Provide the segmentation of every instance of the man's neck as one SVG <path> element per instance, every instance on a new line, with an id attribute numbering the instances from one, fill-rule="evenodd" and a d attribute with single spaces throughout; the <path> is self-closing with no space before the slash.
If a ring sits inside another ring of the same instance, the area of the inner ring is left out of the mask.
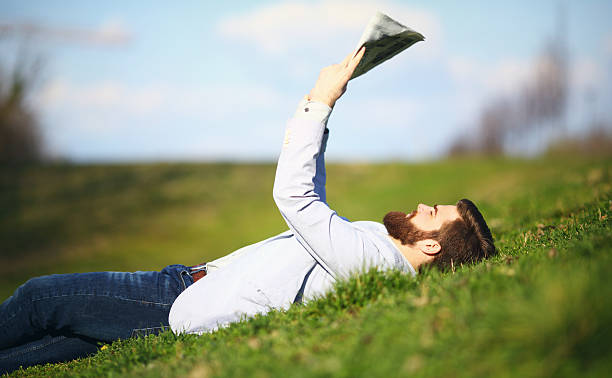
<path id="1" fill-rule="evenodd" d="M 401 241 L 389 235 L 387 235 L 390 241 L 394 244 L 415 270 L 418 270 L 418 267 L 423 264 L 428 262 L 427 256 L 422 253 L 419 249 L 409 245 L 405 245 L 401 243 Z"/>

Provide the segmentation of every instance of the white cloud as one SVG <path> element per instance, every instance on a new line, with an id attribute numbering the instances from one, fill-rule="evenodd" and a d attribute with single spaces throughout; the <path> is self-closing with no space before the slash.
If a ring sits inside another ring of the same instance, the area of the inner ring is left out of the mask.
<path id="1" fill-rule="evenodd" d="M 49 82 L 40 92 L 38 98 L 42 106 L 47 108 L 68 105 L 74 108 L 97 108 L 105 111 L 120 109 L 135 114 L 144 115 L 162 106 L 166 100 L 160 88 L 151 87 L 147 88 L 131 88 L 119 82 L 107 81 L 81 86 L 76 85 L 64 79 L 56 79 Z"/>
<path id="2" fill-rule="evenodd" d="M 435 15 L 429 12 L 390 2 L 354 1 L 334 0 L 330 1 L 306 2 L 298 1 L 268 5 L 245 14 L 232 16 L 219 22 L 216 29 L 223 37 L 251 43 L 257 48 L 269 53 L 282 54 L 305 49 L 326 50 L 346 46 L 347 41 L 356 44 L 368 20 L 379 10 L 406 25 L 424 34 L 426 38 L 426 48 L 414 49 L 414 53 L 422 57 L 431 57 L 439 51 L 442 35 L 440 23 Z"/>
<path id="3" fill-rule="evenodd" d="M 531 73 L 532 69 L 531 63 L 525 60 L 511 59 L 501 60 L 494 64 L 487 64 L 466 57 L 456 56 L 450 57 L 447 61 L 447 68 L 452 78 L 460 85 L 473 87 L 477 87 L 486 92 L 495 93 L 506 93 L 514 91 L 526 81 Z"/>
<path id="4" fill-rule="evenodd" d="M 528 79 L 531 74 L 532 69 L 531 64 L 527 61 L 523 61 L 511 59 L 509 60 L 501 61 L 490 69 L 484 77 L 486 87 L 489 89 L 505 92 L 509 92 L 515 90 L 524 84 Z"/>
<path id="5" fill-rule="evenodd" d="M 488 64 L 467 57 L 455 56 L 447 59 L 447 68 L 450 75 L 458 85 L 481 91 L 496 94 L 511 93 L 533 80 L 538 70 L 545 70 L 545 65 L 550 64 L 546 59 L 532 60 L 507 59 L 501 60 L 493 64 Z M 569 75 L 571 88 L 575 90 L 593 89 L 600 86 L 607 76 L 601 61 L 594 58 L 582 56 L 571 61 Z"/>
<path id="6" fill-rule="evenodd" d="M 67 114 L 102 114 L 105 118 L 109 114 L 121 114 L 125 117 L 153 118 L 159 115 L 172 114 L 211 120 L 217 120 L 239 111 L 245 111 L 256 108 L 265 109 L 278 107 L 283 100 L 283 96 L 272 88 L 257 86 L 181 87 L 162 84 L 155 84 L 142 87 L 132 87 L 117 81 L 107 81 L 94 83 L 87 85 L 77 85 L 59 77 L 49 82 L 38 94 L 35 99 L 43 109 L 52 112 L 63 108 Z M 97 129 L 101 122 L 88 122 L 79 126 L 83 128 Z M 113 125 L 105 124 L 104 128 L 113 128 Z"/>
<path id="7" fill-rule="evenodd" d="M 128 42 L 131 38 L 131 32 L 121 20 L 116 19 L 112 19 L 104 22 L 96 29 L 92 32 L 92 36 L 96 41 L 100 43 L 113 44 L 119 44 Z"/>
<path id="8" fill-rule="evenodd" d="M 107 20 L 99 26 L 94 28 L 77 28 L 71 27 L 39 24 L 28 22 L 10 22 L 0 23 L 0 29 L 8 35 L 12 34 L 23 35 L 30 37 L 44 38 L 44 41 L 57 40 L 64 42 L 79 43 L 98 45 L 119 45 L 127 43 L 131 40 L 131 32 L 121 20 Z"/>

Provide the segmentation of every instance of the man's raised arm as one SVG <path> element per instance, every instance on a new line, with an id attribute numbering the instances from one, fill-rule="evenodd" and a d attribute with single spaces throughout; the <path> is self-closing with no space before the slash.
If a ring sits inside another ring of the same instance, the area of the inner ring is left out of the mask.
<path id="1" fill-rule="evenodd" d="M 324 190 L 317 178 L 322 176 L 320 170 L 324 168 L 321 156 L 326 135 L 325 122 L 315 118 L 294 117 L 288 123 L 284 142 L 277 168 L 273 195 L 278 208 L 296 237 L 311 255 L 333 276 L 344 275 L 355 269 L 375 263 L 380 257 L 351 223 L 340 217 L 324 202 Z M 306 99 L 313 103 L 332 108 L 337 100 L 345 92 L 347 83 L 365 50 L 361 49 L 357 54 L 351 53 L 342 63 L 323 68 L 316 84 Z"/>

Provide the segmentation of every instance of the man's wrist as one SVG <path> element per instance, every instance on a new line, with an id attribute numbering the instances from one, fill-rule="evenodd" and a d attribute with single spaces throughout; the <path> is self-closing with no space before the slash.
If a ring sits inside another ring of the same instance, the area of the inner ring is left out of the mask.
<path id="1" fill-rule="evenodd" d="M 312 96 L 310 94 L 306 96 L 308 97 L 310 101 L 317 102 L 325 104 L 331 108 L 333 108 L 335 104 L 335 101 L 328 97 L 316 95 Z"/>

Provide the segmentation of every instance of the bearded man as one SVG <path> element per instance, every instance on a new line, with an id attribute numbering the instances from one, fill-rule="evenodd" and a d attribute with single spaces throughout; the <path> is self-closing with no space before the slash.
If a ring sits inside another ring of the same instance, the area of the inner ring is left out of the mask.
<path id="1" fill-rule="evenodd" d="M 158 272 L 105 272 L 53 275 L 35 278 L 28 281 L 0 306 L 0 371 L 5 372 L 39 363 L 65 361 L 95 353 L 101 343 L 154 333 L 170 328 L 177 333 L 205 333 L 271 309 L 286 309 L 293 303 L 307 301 L 327 292 L 337 280 L 368 268 L 395 269 L 414 275 L 421 267 L 432 264 L 443 268 L 480 260 L 496 253 L 492 236 L 481 214 L 472 202 L 464 199 L 453 205 L 429 207 L 421 204 L 412 213 L 390 212 L 384 218 L 384 225 L 376 222 L 350 222 L 333 211 L 326 203 L 324 153 L 328 136 L 327 121 L 336 102 L 345 91 L 348 81 L 364 53 L 364 48 L 345 57 L 342 63 L 323 68 L 314 87 L 299 105 L 295 115 L 288 123 L 277 169 L 273 192 L 274 199 L 289 228 L 286 232 L 238 250 L 215 261 L 194 266 L 171 265 Z"/>

